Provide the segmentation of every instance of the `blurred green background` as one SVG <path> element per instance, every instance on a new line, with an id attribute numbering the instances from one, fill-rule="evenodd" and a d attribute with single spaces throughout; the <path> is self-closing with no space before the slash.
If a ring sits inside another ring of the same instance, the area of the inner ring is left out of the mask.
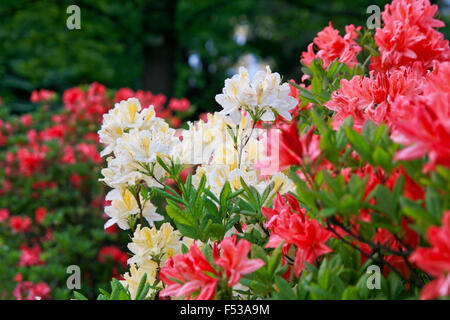
<path id="1" fill-rule="evenodd" d="M 369 5 L 376 4 L 383 8 L 388 1 L 369 0 L 335 1 L 287 0 L 191 0 L 64 1 L 1 0 L 0 8 L 0 92 L 3 102 L 16 113 L 30 112 L 34 106 L 29 101 L 31 90 L 45 88 L 60 92 L 71 87 L 96 81 L 104 84 L 109 88 L 129 87 L 135 90 L 143 89 L 173 97 L 186 97 L 201 111 L 213 110 L 217 108 L 213 97 L 222 90 L 224 79 L 234 73 L 239 65 L 246 65 L 252 74 L 262 64 L 268 64 L 287 79 L 300 79 L 300 56 L 317 33 L 332 20 L 334 26 L 342 31 L 346 24 L 364 25 L 369 15 L 365 12 Z M 81 8 L 81 30 L 67 30 L 66 21 L 69 16 L 65 10 L 74 3 Z M 440 5 L 440 16 L 448 25 L 441 30 L 449 38 L 450 0 L 431 1 Z"/>

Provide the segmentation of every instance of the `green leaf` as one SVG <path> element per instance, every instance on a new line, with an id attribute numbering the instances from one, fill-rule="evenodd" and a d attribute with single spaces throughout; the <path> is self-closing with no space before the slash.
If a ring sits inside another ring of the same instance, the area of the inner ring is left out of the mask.
<path id="1" fill-rule="evenodd" d="M 425 199 L 426 207 L 433 217 L 440 220 L 441 218 L 442 210 L 441 195 L 434 188 L 428 187 L 426 188 Z"/>
<path id="2" fill-rule="evenodd" d="M 168 200 L 168 204 L 166 207 L 167 214 L 177 223 L 183 224 L 187 226 L 197 226 L 197 223 L 194 218 L 185 211 L 184 211 L 174 203 Z"/>
<path id="3" fill-rule="evenodd" d="M 359 155 L 367 161 L 371 162 L 371 149 L 369 145 L 365 139 L 354 130 L 349 127 L 347 127 L 344 129 L 351 145 L 357 152 Z"/>
<path id="4" fill-rule="evenodd" d="M 358 294 L 358 292 L 355 287 L 351 286 L 349 287 L 347 287 L 343 293 L 341 299 L 344 300 L 359 300 L 360 298 Z"/>
<path id="5" fill-rule="evenodd" d="M 144 275 L 141 277 L 138 288 L 136 292 L 136 297 L 139 297 L 141 295 L 146 283 L 147 279 L 147 275 L 145 272 Z M 141 299 L 137 299 L 135 300 L 139 300 Z"/>
<path id="6" fill-rule="evenodd" d="M 82 294 L 76 291 L 73 291 L 73 292 L 75 299 L 80 300 L 87 300 L 89 299 Z"/>
<path id="7" fill-rule="evenodd" d="M 296 300 L 297 298 L 291 287 L 288 282 L 281 277 L 280 276 L 276 276 L 274 280 L 276 285 L 279 290 L 280 295 L 285 299 L 290 300 Z"/>
<path id="8" fill-rule="evenodd" d="M 378 165 L 384 169 L 390 171 L 392 167 L 392 158 L 390 154 L 384 150 L 379 146 L 377 146 L 374 151 L 373 154 L 374 163 Z"/>

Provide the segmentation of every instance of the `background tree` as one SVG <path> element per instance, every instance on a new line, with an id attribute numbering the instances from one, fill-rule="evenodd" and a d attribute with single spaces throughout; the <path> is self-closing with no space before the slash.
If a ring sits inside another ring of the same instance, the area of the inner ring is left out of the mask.
<path id="1" fill-rule="evenodd" d="M 259 61 L 265 61 L 287 78 L 299 79 L 301 75 L 299 61 L 301 54 L 312 39 L 333 18 L 334 27 L 342 30 L 345 24 L 360 24 L 368 18 L 366 10 L 369 5 L 376 4 L 383 8 L 388 1 L 375 0 L 353 0 L 350 7 L 348 1 L 340 0 L 314 2 L 303 0 L 169 0 L 163 1 L 145 0 L 115 1 L 100 0 L 58 1 L 4 0 L 0 4 L 0 96 L 16 114 L 31 110 L 34 106 L 28 102 L 31 91 L 38 88 L 46 88 L 58 91 L 77 85 L 97 81 L 113 88 L 127 86 L 136 89 L 144 89 L 177 97 L 186 96 L 201 111 L 214 110 L 216 105 L 210 98 L 221 90 L 224 78 L 230 75 L 238 63 L 249 62 L 256 66 Z M 66 8 L 74 3 L 81 8 L 81 30 L 68 30 L 66 26 L 67 15 Z M 449 1 L 439 1 L 442 19 L 449 21 Z M 447 27 L 441 30 L 448 36 L 450 31 Z"/>

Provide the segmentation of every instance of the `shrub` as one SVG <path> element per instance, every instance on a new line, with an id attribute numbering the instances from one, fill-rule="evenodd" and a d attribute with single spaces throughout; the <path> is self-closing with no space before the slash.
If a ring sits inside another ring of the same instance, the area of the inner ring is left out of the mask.
<path id="1" fill-rule="evenodd" d="M 435 28 L 443 24 L 434 18 L 437 8 L 425 0 L 394 0 L 383 12 L 384 26 L 373 33 L 348 25 L 344 37 L 330 25 L 319 33 L 302 57 L 304 76 L 300 84 L 282 82 L 279 73 L 272 73 L 269 67 L 251 77 L 245 68 L 226 82 L 222 93 L 215 97 L 223 109 L 181 131 L 172 130 L 151 108 L 142 108 L 137 98 L 124 99 L 105 115 L 99 135 L 108 161 L 100 179 L 113 189 L 106 196 L 112 203 L 107 207 L 108 223 L 131 233 L 129 268 L 122 281 L 113 280 L 111 293 L 102 289 L 98 299 L 154 299 L 158 298 L 217 299 L 429 299 L 449 296 L 450 186 L 449 120 L 450 116 L 450 52 L 448 43 Z"/>

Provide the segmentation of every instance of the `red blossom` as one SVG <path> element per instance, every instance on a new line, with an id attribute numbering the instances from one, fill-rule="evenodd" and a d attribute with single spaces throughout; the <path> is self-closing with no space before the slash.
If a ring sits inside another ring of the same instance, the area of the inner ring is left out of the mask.
<path id="1" fill-rule="evenodd" d="M 47 212 L 45 207 L 39 207 L 35 212 L 35 219 L 38 224 L 41 224 L 43 219 L 45 218 Z"/>
<path id="2" fill-rule="evenodd" d="M 305 165 L 312 164 L 319 157 L 320 153 L 319 142 L 320 144 L 320 137 L 314 134 L 314 127 L 311 127 L 300 139 L 297 125 L 294 121 L 290 124 L 283 124 L 279 126 L 279 129 L 270 130 L 267 140 L 267 151 L 268 159 L 264 160 L 256 165 L 254 169 L 261 169 L 261 175 L 267 175 L 275 173 L 273 172 L 281 171 L 290 166 L 295 165 Z"/>
<path id="3" fill-rule="evenodd" d="M 190 106 L 190 102 L 186 98 L 178 99 L 173 98 L 169 101 L 169 105 L 168 106 L 170 110 L 175 111 L 185 111 L 189 110 Z"/>
<path id="4" fill-rule="evenodd" d="M 41 265 L 44 263 L 40 258 L 41 249 L 39 245 L 37 245 L 37 244 L 32 247 L 27 247 L 25 244 L 21 246 L 21 255 L 19 263 L 19 266 L 28 266 Z"/>
<path id="5" fill-rule="evenodd" d="M 21 218 L 20 216 L 11 216 L 9 220 L 9 224 L 15 233 L 23 233 L 27 232 L 31 230 L 31 219 L 28 217 Z"/>
<path id="6" fill-rule="evenodd" d="M 104 246 L 100 249 L 97 260 L 102 263 L 106 263 L 108 259 L 112 259 L 114 261 L 118 263 L 123 267 L 126 267 L 127 265 L 128 256 L 126 252 L 124 252 L 117 247 L 118 246 L 111 245 L 109 246 Z"/>
<path id="7" fill-rule="evenodd" d="M 8 219 L 9 215 L 9 210 L 4 208 L 0 209 L 0 223 L 6 221 Z"/>
<path id="8" fill-rule="evenodd" d="M 361 47 L 354 41 L 358 36 L 357 31 L 361 30 L 361 26 L 357 28 L 353 25 L 349 25 L 345 27 L 346 33 L 344 37 L 340 36 L 338 30 L 334 29 L 331 22 L 330 22 L 328 27 L 326 27 L 316 35 L 317 36 L 309 46 L 307 52 L 304 52 L 302 56 L 302 62 L 309 66 L 312 60 L 316 58 L 319 58 L 323 60 L 323 67 L 325 68 L 331 64 L 336 58 L 340 62 L 344 63 L 351 68 L 358 63 L 357 56 L 361 50 Z M 319 49 L 317 53 L 314 52 L 314 44 Z"/>
<path id="9" fill-rule="evenodd" d="M 186 254 L 182 255 L 180 254 L 176 255 L 167 261 L 165 266 L 161 268 L 160 274 L 161 280 L 167 285 L 160 293 L 160 297 L 175 296 L 184 296 L 188 299 L 191 299 L 191 294 L 200 289 L 200 293 L 196 296 L 195 300 L 210 300 L 214 298 L 216 291 L 216 287 L 218 282 L 216 270 L 213 268 L 195 243 L 194 243 Z"/>
<path id="10" fill-rule="evenodd" d="M 262 267 L 265 263 L 260 259 L 249 259 L 247 257 L 251 247 L 251 243 L 244 239 L 242 239 L 237 242 L 235 234 L 233 237 L 225 237 L 220 244 L 221 257 L 217 251 L 214 258 L 214 263 L 222 268 L 228 279 L 228 286 L 232 287 L 240 281 L 241 276 L 255 271 Z"/>
<path id="11" fill-rule="evenodd" d="M 423 289 L 421 293 L 421 299 L 432 299 L 446 296 L 450 296 L 450 211 L 446 211 L 442 217 L 442 227 L 434 226 L 430 227 L 427 232 L 427 237 L 431 245 L 431 248 L 419 248 L 410 256 L 409 260 L 417 265 L 421 269 L 428 273 L 436 279 L 427 284 Z"/>
<path id="12" fill-rule="evenodd" d="M 387 4 L 382 15 L 384 24 L 383 28 L 377 29 L 374 37 L 380 53 L 380 57 L 372 58 L 371 69 L 379 72 L 383 72 L 393 68 L 398 68 L 401 66 L 410 66 L 414 63 L 419 63 L 423 69 L 429 69 L 434 61 L 450 61 L 450 55 L 449 43 L 444 38 L 443 34 L 433 29 L 443 27 L 444 23 L 434 18 L 438 8 L 436 5 L 431 5 L 429 0 L 394 0 L 391 5 Z"/>
<path id="13" fill-rule="evenodd" d="M 275 248 L 284 240 L 283 251 L 286 256 L 292 245 L 295 245 L 296 251 L 294 266 L 295 274 L 298 277 L 302 270 L 305 262 L 313 263 L 317 257 L 333 251 L 324 243 L 331 238 L 331 233 L 323 228 L 316 220 L 311 219 L 305 215 L 305 209 L 300 209 L 298 202 L 294 197 L 290 196 L 287 204 L 285 199 L 278 193 L 274 202 L 273 209 L 263 207 L 262 211 L 268 221 L 265 225 L 271 232 L 267 247 Z"/>

